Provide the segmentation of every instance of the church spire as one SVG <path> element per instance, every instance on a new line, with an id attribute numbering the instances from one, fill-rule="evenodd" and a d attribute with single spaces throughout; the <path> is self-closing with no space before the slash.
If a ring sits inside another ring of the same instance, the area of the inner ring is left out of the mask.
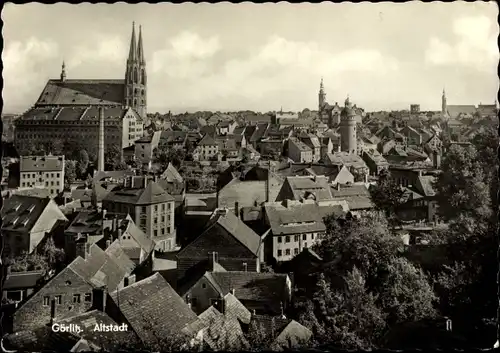
<path id="1" fill-rule="evenodd" d="M 131 39 L 129 55 L 129 59 L 130 61 L 134 61 L 136 59 L 137 53 L 136 41 L 135 28 L 135 22 L 133 22 L 132 34 Z"/>
<path id="2" fill-rule="evenodd" d="M 320 91 L 323 91 L 324 90 L 323 77 L 321 77 L 320 86 Z"/>
<path id="3" fill-rule="evenodd" d="M 65 65 L 64 59 L 62 63 L 62 68 L 60 77 L 62 82 L 64 82 L 66 78 Z"/>
<path id="4" fill-rule="evenodd" d="M 142 27 L 140 24 L 139 28 L 139 32 L 138 45 L 137 57 L 140 63 L 143 64 L 145 63 L 143 46 L 142 35 Z"/>

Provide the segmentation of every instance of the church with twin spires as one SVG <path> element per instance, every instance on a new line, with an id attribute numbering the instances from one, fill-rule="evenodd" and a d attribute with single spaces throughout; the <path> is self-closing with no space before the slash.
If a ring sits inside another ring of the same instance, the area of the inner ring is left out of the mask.
<path id="1" fill-rule="evenodd" d="M 49 79 L 35 104 L 16 121 L 15 144 L 18 151 L 26 150 L 26 147 L 42 149 L 48 153 L 52 152 L 51 143 L 56 139 L 64 141 L 77 141 L 82 144 L 88 153 L 97 154 L 98 138 L 99 108 L 103 108 L 105 125 L 105 150 L 112 146 L 121 150 L 132 145 L 135 141 L 143 136 L 143 122 L 147 115 L 147 81 L 146 64 L 141 25 L 137 38 L 135 24 L 133 23 L 128 56 L 125 62 L 125 71 L 123 79 L 73 79 L 63 63 L 59 79 Z"/>

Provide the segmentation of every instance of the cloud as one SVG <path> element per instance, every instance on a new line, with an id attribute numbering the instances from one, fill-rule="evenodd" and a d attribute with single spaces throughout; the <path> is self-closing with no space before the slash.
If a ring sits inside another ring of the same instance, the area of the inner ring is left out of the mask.
<path id="1" fill-rule="evenodd" d="M 319 77 L 323 75 L 339 81 L 349 80 L 349 75 L 355 73 L 370 77 L 379 77 L 395 72 L 400 68 L 397 60 L 378 51 L 372 49 L 354 48 L 344 51 L 339 51 L 334 48 L 323 48 L 315 42 L 303 42 L 293 41 L 277 36 L 270 36 L 268 40 L 254 50 L 249 49 L 247 57 L 238 59 L 231 59 L 220 65 L 220 69 L 211 71 L 205 76 L 200 78 L 200 67 L 194 66 L 191 72 L 186 72 L 193 80 L 188 88 L 186 84 L 183 88 L 190 93 L 190 100 L 195 105 L 204 105 L 208 96 L 222 105 L 229 104 L 234 101 L 243 99 L 247 101 L 256 102 L 269 100 L 271 95 L 279 96 L 291 95 L 293 100 L 301 100 L 300 96 L 306 86 L 314 96 L 319 83 Z M 205 59 L 204 68 L 208 65 Z"/>
<path id="2" fill-rule="evenodd" d="M 33 88 L 45 84 L 44 79 L 46 79 L 44 72 L 46 67 L 59 55 L 59 49 L 57 44 L 50 40 L 41 40 L 35 37 L 31 37 L 25 42 L 15 41 L 7 44 L 2 54 L 4 86 L 3 95 L 4 100 L 11 106 L 15 106 L 19 104 L 25 103 L 26 96 L 36 99 L 33 95 Z"/>
<path id="3" fill-rule="evenodd" d="M 208 62 L 221 48 L 218 37 L 204 38 L 195 33 L 185 31 L 180 33 L 166 43 L 166 48 L 153 52 L 150 69 L 154 73 L 163 73 L 176 78 L 185 79 L 196 78 L 203 74 L 207 73 L 209 68 Z"/>
<path id="4" fill-rule="evenodd" d="M 453 32 L 456 38 L 455 43 L 449 43 L 440 38 L 436 37 L 431 38 L 427 49 L 425 55 L 426 62 L 433 65 L 451 65 L 458 64 L 473 67 L 478 70 L 491 72 L 493 66 L 498 65 L 499 56 L 499 52 L 497 44 L 498 31 L 498 27 L 495 28 L 492 21 L 487 16 L 478 16 L 474 17 L 463 17 L 455 20 L 453 24 Z"/>
<path id="5" fill-rule="evenodd" d="M 101 37 L 90 45 L 79 45 L 73 48 L 70 55 L 66 62 L 69 69 L 91 62 L 97 62 L 104 65 L 107 63 L 118 64 L 123 64 L 128 56 L 128 45 L 118 36 L 111 36 L 109 37 Z"/>

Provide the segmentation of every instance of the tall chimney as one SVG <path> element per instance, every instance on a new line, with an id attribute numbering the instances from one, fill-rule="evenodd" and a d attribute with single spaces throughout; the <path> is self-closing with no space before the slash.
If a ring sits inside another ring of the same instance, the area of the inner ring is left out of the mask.
<path id="1" fill-rule="evenodd" d="M 235 212 L 234 210 L 236 217 L 240 218 L 239 202 L 237 200 L 235 203 Z"/>
<path id="2" fill-rule="evenodd" d="M 98 146 L 98 171 L 100 172 L 104 171 L 104 108 L 100 106 L 99 111 L 99 125 Z"/>

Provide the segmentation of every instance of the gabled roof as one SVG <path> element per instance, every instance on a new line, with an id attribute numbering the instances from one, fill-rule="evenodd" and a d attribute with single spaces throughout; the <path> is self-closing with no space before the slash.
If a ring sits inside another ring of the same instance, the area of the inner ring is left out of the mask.
<path id="1" fill-rule="evenodd" d="M 67 80 L 63 81 L 53 79 L 48 81 L 39 98 L 35 105 L 100 105 L 104 104 L 111 105 L 116 104 L 123 105 L 125 102 L 124 96 L 125 92 L 125 80 Z"/>
<path id="2" fill-rule="evenodd" d="M 245 246 L 253 253 L 257 256 L 261 245 L 261 237 L 257 234 L 242 221 L 232 212 L 227 211 L 224 213 L 219 214 L 216 223 L 221 226 L 232 235 Z"/>
<path id="3" fill-rule="evenodd" d="M 164 337 L 174 337 L 180 334 L 189 325 L 197 321 L 196 315 L 163 277 L 158 273 L 149 277 L 109 294 L 113 301 L 120 309 L 132 329 L 144 343 L 156 342 L 157 336 Z"/>
<path id="4" fill-rule="evenodd" d="M 145 205 L 161 203 L 175 201 L 175 199 L 170 195 L 154 181 L 150 181 L 145 188 L 125 188 L 125 187 L 114 190 L 107 195 L 103 201 L 104 201 L 133 204 L 136 205 Z"/>
<path id="5" fill-rule="evenodd" d="M 67 267 L 76 273 L 92 286 L 96 288 L 105 286 L 110 291 L 114 291 L 118 286 L 131 272 L 131 267 L 135 266 L 131 260 L 126 261 L 123 257 L 119 260 L 112 255 L 113 251 L 110 253 L 104 251 L 94 244 L 90 247 L 88 257 L 85 259 L 78 257 Z"/>
<path id="6" fill-rule="evenodd" d="M 275 304 L 275 309 L 279 310 L 280 302 L 288 301 L 290 289 L 288 285 L 289 278 L 287 274 L 265 273 L 238 271 L 227 271 L 225 272 L 209 272 L 212 278 L 217 284 L 221 291 L 223 296 L 234 291 L 234 296 L 240 301 L 269 301 Z"/>
<path id="7" fill-rule="evenodd" d="M 226 209 L 216 209 L 213 213 L 204 231 L 194 240 L 180 251 L 177 255 L 179 257 L 186 253 L 192 254 L 189 252 L 193 249 L 200 252 L 199 242 L 203 243 L 203 240 L 207 234 L 211 233 L 214 227 L 221 227 L 233 238 L 251 252 L 254 256 L 258 256 L 262 241 L 259 235 L 246 225 L 237 217 L 233 213 Z"/>
<path id="8" fill-rule="evenodd" d="M 61 211 L 58 209 L 53 200 L 49 198 L 41 198 L 14 194 L 10 198 L 6 199 L 0 212 L 2 219 L 2 230 L 10 230 L 22 232 L 29 232 L 39 219 L 42 214 L 50 203 L 53 203 L 56 210 L 61 213 L 60 217 L 64 217 Z"/>
<path id="9" fill-rule="evenodd" d="M 327 229 L 323 221 L 323 215 L 318 204 L 291 204 L 287 207 L 277 203 L 270 203 L 265 206 L 266 213 L 273 235 L 281 235 L 298 234 L 314 232 L 323 232 Z"/>
<path id="10" fill-rule="evenodd" d="M 170 183 L 175 182 L 183 183 L 183 179 L 182 177 L 177 170 L 172 164 L 173 163 L 169 162 L 168 166 L 162 174 L 160 179 L 165 179 L 166 181 Z"/>
<path id="11" fill-rule="evenodd" d="M 205 134 L 201 140 L 198 143 L 199 146 L 212 146 L 217 145 L 217 144 L 213 137 L 208 134 Z"/>
<path id="12" fill-rule="evenodd" d="M 37 284 L 39 280 L 43 278 L 44 274 L 43 271 L 29 271 L 25 272 L 12 272 L 7 275 L 4 282 L 2 284 L 2 290 L 19 289 L 23 289 L 34 288 Z"/>
<path id="13" fill-rule="evenodd" d="M 20 156 L 20 172 L 61 172 L 64 167 L 64 156 L 45 156 L 41 157 L 33 156 Z"/>
<path id="14" fill-rule="evenodd" d="M 312 177 L 294 176 L 292 177 L 287 177 L 285 182 L 289 185 L 293 193 L 294 200 L 298 200 L 307 199 L 313 197 L 315 201 L 319 201 L 330 200 L 332 197 L 329 184 L 328 178 L 324 177 Z"/>
<path id="15" fill-rule="evenodd" d="M 343 165 L 348 167 L 359 168 L 367 168 L 366 164 L 361 157 L 356 154 L 352 154 L 345 152 L 337 152 L 333 153 L 327 153 L 325 158 L 332 164 L 337 165 Z"/>
<path id="16" fill-rule="evenodd" d="M 152 239 L 147 237 L 145 233 L 139 228 L 137 226 L 132 220 L 126 220 L 122 223 L 124 227 L 123 235 L 129 235 L 147 255 L 152 252 L 154 248 L 155 244 Z M 124 249 L 126 253 L 128 249 Z"/>
<path id="17" fill-rule="evenodd" d="M 206 325 L 206 329 L 204 331 L 204 341 L 214 350 L 218 350 L 224 347 L 224 350 L 241 350 L 249 347 L 249 343 L 244 336 L 240 323 L 235 317 L 230 316 L 220 313 L 217 309 L 211 306 L 197 317 Z"/>

